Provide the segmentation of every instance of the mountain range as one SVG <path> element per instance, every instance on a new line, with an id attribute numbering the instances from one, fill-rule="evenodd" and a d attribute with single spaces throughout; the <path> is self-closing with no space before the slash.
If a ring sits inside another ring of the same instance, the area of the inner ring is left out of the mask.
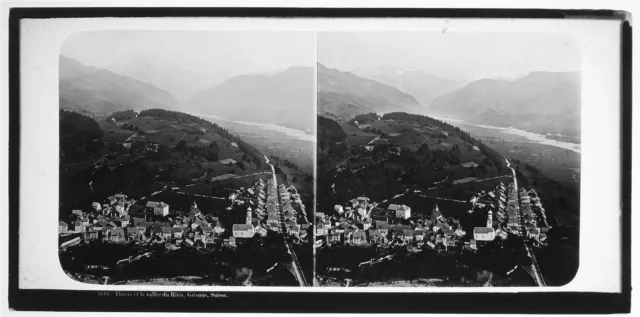
<path id="1" fill-rule="evenodd" d="M 315 119 L 314 104 L 314 70 L 310 67 L 292 67 L 284 71 L 271 76 L 265 75 L 242 75 L 233 77 L 221 83 L 198 92 L 188 99 L 184 106 L 184 110 L 203 115 L 211 115 L 228 120 L 278 124 L 304 130 L 312 128 Z"/>
<path id="2" fill-rule="evenodd" d="M 222 82 L 230 76 L 227 71 L 220 69 L 208 72 L 204 75 L 200 73 L 152 60 L 133 58 L 110 66 L 108 69 L 118 74 L 132 78 L 142 82 L 148 83 L 168 92 L 176 98 L 180 103 L 184 103 L 195 93 Z"/>
<path id="3" fill-rule="evenodd" d="M 83 112 L 90 112 L 96 115 L 107 115 L 116 111 L 131 109 L 144 109 L 157 108 L 174 109 L 178 108 L 180 103 L 169 93 L 151 84 L 145 83 L 132 78 L 120 75 L 108 70 L 99 69 L 84 65 L 77 61 L 60 55 L 59 64 L 59 101 L 61 109 L 68 109 Z"/>
<path id="4" fill-rule="evenodd" d="M 447 79 L 416 69 L 404 69 L 387 66 L 373 66 L 369 67 L 358 67 L 351 72 L 361 77 L 373 80 L 389 86 L 395 87 L 404 92 L 411 95 L 426 109 L 436 97 L 460 87 L 467 83 L 462 80 Z"/>
<path id="5" fill-rule="evenodd" d="M 428 114 L 443 117 L 461 119 L 469 123 L 507 127 L 511 126 L 521 129 L 542 134 L 557 133 L 572 136 L 579 136 L 580 130 L 580 72 L 533 72 L 516 80 L 490 79 L 484 79 L 476 81 L 438 97 L 434 100 L 428 109 Z"/>
<path id="6" fill-rule="evenodd" d="M 412 96 L 394 87 L 383 84 L 373 80 L 361 77 L 349 72 L 328 68 L 318 62 L 317 71 L 318 114 L 341 119 L 349 119 L 358 114 L 400 111 L 416 113 L 422 112 L 422 108 L 419 102 Z"/>

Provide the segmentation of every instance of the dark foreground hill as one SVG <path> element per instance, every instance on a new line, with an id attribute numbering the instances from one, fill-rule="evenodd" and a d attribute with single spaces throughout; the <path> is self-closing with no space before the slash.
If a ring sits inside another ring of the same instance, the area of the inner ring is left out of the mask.
<path id="1" fill-rule="evenodd" d="M 175 187 L 189 189 L 193 194 L 214 195 L 214 187 L 229 187 L 230 176 L 240 176 L 266 171 L 267 166 L 260 151 L 225 129 L 205 120 L 187 114 L 159 109 L 149 109 L 132 116 L 130 111 L 111 115 L 108 119 L 96 120 L 86 116 L 65 110 L 60 111 L 60 147 L 61 151 L 60 180 L 60 196 L 61 218 L 74 208 L 85 208 L 95 201 L 102 202 L 108 196 L 121 192 L 138 199 L 160 190 Z M 174 198 L 166 192 L 168 204 Z M 254 178 L 238 178 L 250 183 Z"/>

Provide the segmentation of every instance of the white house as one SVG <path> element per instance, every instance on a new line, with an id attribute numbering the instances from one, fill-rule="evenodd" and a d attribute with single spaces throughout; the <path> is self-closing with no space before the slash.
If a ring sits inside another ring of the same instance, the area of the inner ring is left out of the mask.
<path id="1" fill-rule="evenodd" d="M 475 227 L 473 232 L 474 236 L 474 239 L 478 241 L 493 241 L 495 238 L 495 231 L 493 228 L 479 227 Z"/>
<path id="2" fill-rule="evenodd" d="M 342 206 L 340 205 L 335 205 L 334 208 L 334 212 L 335 210 L 338 214 L 342 215 L 344 211 Z"/>
<path id="3" fill-rule="evenodd" d="M 396 219 L 397 218 L 407 219 L 411 217 L 411 208 L 405 205 L 400 205 L 395 211 L 396 215 Z"/>
<path id="4" fill-rule="evenodd" d="M 156 202 L 151 201 L 147 202 L 146 207 L 153 208 L 154 210 L 154 215 L 163 216 L 163 217 L 168 215 L 169 213 L 169 205 L 163 202 Z"/>
<path id="5" fill-rule="evenodd" d="M 232 232 L 234 237 L 245 238 L 249 238 L 253 237 L 254 233 L 254 228 L 252 225 L 242 224 L 234 224 L 232 228 Z"/>

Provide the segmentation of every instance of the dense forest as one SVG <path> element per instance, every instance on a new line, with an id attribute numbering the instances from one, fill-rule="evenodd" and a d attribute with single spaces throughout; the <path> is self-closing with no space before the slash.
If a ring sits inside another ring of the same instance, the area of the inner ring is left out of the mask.
<path id="1" fill-rule="evenodd" d="M 221 136 L 237 144 L 240 150 L 247 154 L 257 166 L 258 169 L 262 168 L 262 156 L 261 152 L 251 145 L 245 142 L 237 136 L 229 132 L 228 130 L 206 120 L 195 116 L 179 112 L 160 109 L 148 109 L 140 112 L 139 117 L 158 117 L 177 121 L 186 124 L 197 124 L 220 135 Z"/>
<path id="2" fill-rule="evenodd" d="M 95 120 L 89 117 L 72 111 L 60 110 L 59 115 L 60 152 L 61 164 L 66 164 L 89 160 L 97 158 L 102 154 L 104 147 L 103 137 L 104 135 L 103 131 Z"/>
<path id="3" fill-rule="evenodd" d="M 318 147 L 317 161 L 319 165 L 326 164 L 331 165 L 334 160 L 340 160 L 346 158 L 347 152 L 347 147 L 343 142 L 347 137 L 347 135 L 339 123 L 331 119 L 322 116 L 318 116 L 317 129 L 317 133 L 318 137 L 317 141 Z"/>

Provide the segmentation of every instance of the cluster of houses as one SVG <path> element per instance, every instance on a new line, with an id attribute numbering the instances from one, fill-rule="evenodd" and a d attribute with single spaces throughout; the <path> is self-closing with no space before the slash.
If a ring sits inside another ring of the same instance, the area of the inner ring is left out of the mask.
<path id="1" fill-rule="evenodd" d="M 136 242 L 141 243 L 165 243 L 168 248 L 176 248 L 183 245 L 190 246 L 204 246 L 222 241 L 224 230 L 218 218 L 209 215 L 205 216 L 198 208 L 194 201 L 189 212 L 182 214 L 170 214 L 169 205 L 163 202 L 148 202 L 142 213 L 129 213 L 130 201 L 126 201 L 126 195 L 118 194 L 108 198 L 109 203 L 101 206 L 97 203 L 93 203 L 91 211 L 87 212 L 76 210 L 72 211 L 72 227 L 64 221 L 59 222 L 59 235 L 64 236 L 75 234 L 79 235 L 86 242 L 103 241 L 101 242 L 124 243 Z M 126 206 L 125 210 L 120 208 Z"/>
<path id="2" fill-rule="evenodd" d="M 436 204 L 429 216 L 412 216 L 411 207 L 404 205 L 391 204 L 386 208 L 378 207 L 378 204 L 370 202 L 368 197 L 359 197 L 351 200 L 347 206 L 336 205 L 331 214 L 317 213 L 316 237 L 319 245 L 344 245 L 369 246 L 373 244 L 383 245 L 406 245 L 409 250 L 416 250 L 422 246 L 434 250 L 448 249 L 456 246 L 470 248 L 474 248 L 469 241 L 465 242 L 463 238 L 466 234 L 458 219 L 444 218 Z"/>
<path id="3" fill-rule="evenodd" d="M 493 212 L 489 209 L 487 215 L 487 227 L 474 227 L 474 239 L 481 241 L 493 241 L 497 236 L 507 240 L 508 233 L 516 235 L 522 235 L 520 222 L 523 221 L 525 230 L 526 237 L 531 238 L 540 243 L 545 241 L 548 228 L 546 221 L 546 216 L 536 192 L 533 189 L 528 191 L 522 187 L 518 194 L 512 181 L 505 187 L 504 183 L 500 182 L 495 189 L 486 193 L 483 191 L 471 199 L 474 207 L 478 206 L 482 208 L 486 206 L 492 208 L 497 211 L 496 218 L 493 220 Z M 544 224 L 542 227 L 538 227 L 537 214 L 542 215 Z M 518 197 L 520 202 L 520 208 L 519 208 Z"/>
<path id="4" fill-rule="evenodd" d="M 243 223 L 235 223 L 232 227 L 232 236 L 229 238 L 232 244 L 239 244 L 257 234 L 262 236 L 266 236 L 268 231 L 283 232 L 296 237 L 303 241 L 307 239 L 307 235 L 310 225 L 306 219 L 306 215 L 302 201 L 294 186 L 287 188 L 281 184 L 277 191 L 271 179 L 266 182 L 262 179 L 259 179 L 252 188 L 231 193 L 230 198 L 232 201 L 232 208 L 241 209 L 246 208 L 246 216 Z M 282 227 L 279 206 L 282 210 L 282 217 L 285 221 Z M 299 218 L 303 223 L 298 225 Z M 301 213 L 304 217 L 298 217 Z M 281 203 L 277 202 L 279 197 Z"/>
<path id="5" fill-rule="evenodd" d="M 529 191 L 521 187 L 520 192 L 520 196 L 521 210 L 524 221 L 527 237 L 533 239 L 539 243 L 544 243 L 547 237 L 546 237 L 549 227 L 546 221 L 546 215 L 545 215 L 541 225 L 538 221 L 540 217 L 536 214 L 544 215 L 544 209 L 541 204 L 540 200 L 536 193 L 533 189 Z M 533 211 L 535 207 L 536 211 Z"/>
<path id="6" fill-rule="evenodd" d="M 131 208 L 135 202 L 123 194 L 117 194 L 107 198 L 107 203 L 102 204 L 94 202 L 90 211 L 73 210 L 68 221 L 59 221 L 59 233 L 62 243 L 61 248 L 66 248 L 72 240 L 76 245 L 80 241 L 89 242 L 134 243 L 164 243 L 169 250 L 184 247 L 203 247 L 221 245 L 234 247 L 256 235 L 266 236 L 269 230 L 288 233 L 303 241 L 307 239 L 307 233 L 311 225 L 307 221 L 305 208 L 296 188 L 292 186 L 288 188 L 282 185 L 277 190 L 270 179 L 266 184 L 261 178 L 252 188 L 236 190 L 229 195 L 230 205 L 226 210 L 235 212 L 230 217 L 239 221 L 233 221 L 229 231 L 218 216 L 202 213 L 194 201 L 189 212 L 179 212 L 170 210 L 170 206 L 163 202 L 149 201 L 142 207 Z M 282 211 L 282 223 L 280 217 L 279 206 Z"/>

